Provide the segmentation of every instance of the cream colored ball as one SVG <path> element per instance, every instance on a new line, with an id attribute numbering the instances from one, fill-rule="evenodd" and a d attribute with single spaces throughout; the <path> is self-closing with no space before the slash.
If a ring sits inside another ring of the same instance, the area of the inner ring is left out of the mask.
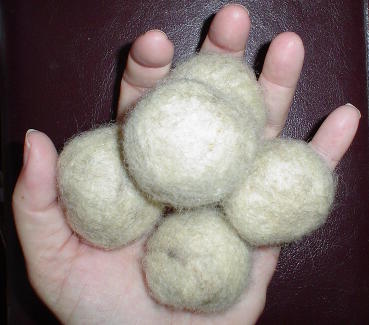
<path id="1" fill-rule="evenodd" d="M 123 127 L 123 140 L 124 156 L 129 172 L 142 190 L 147 193 L 155 200 L 177 207 L 196 207 L 217 202 L 230 194 L 241 181 L 240 175 L 244 175 L 254 157 L 259 140 L 253 117 L 244 115 L 242 106 L 235 102 L 231 102 L 215 93 L 205 84 L 195 81 L 181 79 L 163 83 L 140 101 L 130 115 Z"/>
<path id="2" fill-rule="evenodd" d="M 65 212 L 68 223 L 77 234 L 92 245 L 106 249 L 112 249 L 120 247 L 140 237 L 144 234 L 150 232 L 161 216 L 162 207 L 147 200 L 135 187 L 127 175 L 121 157 L 121 152 L 118 139 L 119 132 L 116 125 L 108 125 L 94 130 L 85 132 L 77 136 L 68 142 L 61 153 L 57 165 L 57 181 L 60 201 Z"/>
<path id="3" fill-rule="evenodd" d="M 242 102 L 243 109 L 246 114 L 252 114 L 255 119 L 256 126 L 260 133 L 263 131 L 266 119 L 266 111 L 262 91 L 256 80 L 253 70 L 240 58 L 236 58 L 229 55 L 212 53 L 201 53 L 192 57 L 186 61 L 178 65 L 171 73 L 169 77 L 173 79 L 184 78 L 197 80 L 207 84 L 216 89 L 217 93 L 227 98 Z"/>
<path id="4" fill-rule="evenodd" d="M 330 211 L 335 195 L 335 182 L 332 172 L 328 167 L 309 145 L 301 141 L 277 139 L 265 143 L 264 147 L 257 153 L 254 165 L 244 183 L 229 199 L 224 202 L 224 208 L 226 217 L 235 228 L 243 239 L 256 246 L 275 245 L 292 242 L 313 231 L 324 223 Z"/>
<path id="5" fill-rule="evenodd" d="M 144 269 L 148 286 L 151 294 L 159 303 L 179 309 L 203 312 L 212 312 L 223 311 L 237 302 L 247 285 L 251 262 L 250 257 L 250 250 L 231 227 L 223 219 L 218 209 L 204 208 L 182 212 L 178 212 L 166 218 L 148 241 L 146 254 L 143 261 Z"/>

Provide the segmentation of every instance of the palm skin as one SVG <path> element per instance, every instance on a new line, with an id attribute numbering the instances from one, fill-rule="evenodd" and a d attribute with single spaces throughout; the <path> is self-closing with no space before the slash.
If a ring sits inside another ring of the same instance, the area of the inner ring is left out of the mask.
<path id="1" fill-rule="evenodd" d="M 61 322 L 71 324 L 226 324 L 254 324 L 264 308 L 266 291 L 276 265 L 280 248 L 259 248 L 254 251 L 254 261 L 250 284 L 240 302 L 224 313 L 207 315 L 172 310 L 156 304 L 148 294 L 140 264 L 143 253 L 144 238 L 124 248 L 113 251 L 103 251 L 84 244 L 69 228 L 57 200 L 55 173 L 57 155 L 54 145 L 46 135 L 37 131 L 27 132 L 24 154 L 24 164 L 13 195 L 13 209 L 19 238 L 23 249 L 30 281 L 40 297 Z M 265 131 L 265 138 L 273 138 L 281 132 L 292 100 L 303 62 L 304 50 L 300 39 L 295 33 L 282 33 L 274 39 L 269 49 L 259 81 L 264 91 L 268 114 L 268 121 Z M 126 111 L 144 92 L 167 74 L 170 68 L 173 55 L 173 45 L 161 31 L 150 31 L 138 38 L 132 47 L 122 81 L 118 112 L 118 117 Z M 329 166 L 333 169 L 347 150 L 355 135 L 360 117 L 358 110 L 350 105 L 344 105 L 332 112 L 315 135 L 310 144 L 326 161 Z M 213 21 L 201 51 L 228 53 L 238 57 L 243 56 L 250 27 L 249 13 L 242 7 L 237 5 L 229 5 L 220 10 Z"/>

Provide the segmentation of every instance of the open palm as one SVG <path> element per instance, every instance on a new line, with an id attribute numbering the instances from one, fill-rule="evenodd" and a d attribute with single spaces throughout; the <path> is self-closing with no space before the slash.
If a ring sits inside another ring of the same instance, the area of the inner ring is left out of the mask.
<path id="1" fill-rule="evenodd" d="M 140 266 L 143 250 L 144 238 L 124 248 L 113 251 L 105 251 L 93 248 L 81 242 L 68 226 L 57 200 L 56 179 L 56 167 L 57 153 L 53 144 L 45 134 L 37 131 L 27 132 L 25 143 L 24 164 L 13 195 L 13 206 L 16 225 L 26 262 L 30 281 L 41 298 L 63 323 L 94 324 L 207 324 L 254 324 L 264 309 L 266 290 L 275 268 L 280 248 L 259 248 L 254 251 L 254 261 L 250 284 L 240 302 L 224 313 L 208 315 L 177 311 L 156 304 L 148 294 Z M 269 49 L 259 81 L 264 91 L 268 114 L 268 121 L 265 131 L 265 138 L 275 137 L 281 132 L 293 97 L 303 62 L 304 52 L 302 41 L 295 33 L 282 33 L 274 39 Z M 131 49 L 122 81 L 118 112 L 118 117 L 134 104 L 141 95 L 169 72 L 173 55 L 173 45 L 161 31 L 150 31 L 137 39 Z M 250 27 L 250 22 L 247 11 L 237 4 L 224 7 L 215 17 L 200 51 L 227 53 L 239 57 L 243 57 Z M 360 116 L 357 110 L 349 105 L 344 105 L 331 113 L 316 134 L 310 144 L 326 161 L 330 167 L 334 168 L 348 148 L 356 132 Z"/>

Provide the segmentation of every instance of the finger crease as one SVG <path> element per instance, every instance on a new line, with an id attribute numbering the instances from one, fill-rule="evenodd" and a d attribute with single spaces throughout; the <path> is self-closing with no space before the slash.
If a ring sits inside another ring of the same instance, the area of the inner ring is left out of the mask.
<path id="1" fill-rule="evenodd" d="M 330 155 L 324 150 L 320 147 L 322 146 L 317 145 L 316 142 L 309 142 L 309 144 L 319 155 L 323 157 L 323 159 L 327 160 L 329 163 L 329 165 L 332 165 L 333 162 L 334 166 L 336 164 L 339 162 L 339 159 L 335 158 Z"/>
<path id="2" fill-rule="evenodd" d="M 133 57 L 135 56 L 130 55 L 130 57 L 134 63 L 142 67 L 151 69 L 162 68 L 167 66 L 172 63 L 169 63 L 165 65 L 153 65 L 145 64 L 140 62 L 135 58 Z"/>
<path id="3" fill-rule="evenodd" d="M 243 54 L 244 52 L 244 50 L 242 49 L 235 50 L 230 48 L 226 46 L 221 45 L 216 43 L 209 34 L 208 37 L 209 37 L 209 41 L 215 46 L 220 49 L 228 53 L 237 54 Z"/>
<path id="4" fill-rule="evenodd" d="M 145 87 L 146 86 L 141 86 L 137 85 L 132 82 L 131 82 L 127 77 L 125 73 L 122 78 L 123 82 L 124 81 L 130 86 L 134 88 L 139 90 L 140 91 L 144 92 L 149 89 L 153 88 L 149 86 Z"/>
<path id="5" fill-rule="evenodd" d="M 276 82 L 271 80 L 262 72 L 259 77 L 259 83 L 263 84 L 263 81 L 265 81 L 270 84 L 274 87 L 278 87 L 288 91 L 293 90 L 295 89 L 296 85 L 291 86 L 280 84 L 279 84 Z"/>

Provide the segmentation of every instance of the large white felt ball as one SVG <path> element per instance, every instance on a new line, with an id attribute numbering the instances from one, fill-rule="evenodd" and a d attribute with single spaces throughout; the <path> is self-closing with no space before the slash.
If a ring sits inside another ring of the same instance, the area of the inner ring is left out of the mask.
<path id="1" fill-rule="evenodd" d="M 257 131 L 253 119 L 246 116 L 241 105 L 220 97 L 204 84 L 189 80 L 172 80 L 167 83 L 163 83 L 139 102 L 131 114 L 123 127 L 123 141 L 124 155 L 129 172 L 143 191 L 147 193 L 155 200 L 177 207 L 194 207 L 217 202 L 232 192 L 240 182 L 255 154 L 258 141 Z"/>
<path id="2" fill-rule="evenodd" d="M 166 218 L 148 241 L 146 254 L 143 261 L 144 269 L 148 286 L 151 294 L 159 303 L 181 309 L 204 312 L 213 312 L 225 310 L 237 301 L 247 286 L 251 260 L 250 250 L 216 209 L 204 208 L 174 214 Z"/>
<path id="3" fill-rule="evenodd" d="M 140 237 L 144 234 L 150 232 L 161 216 L 162 207 L 147 200 L 135 187 L 127 175 L 121 157 L 121 152 L 118 138 L 119 132 L 116 125 L 110 125 L 82 133 L 67 143 L 59 157 L 57 168 L 57 179 L 60 201 L 65 212 L 68 223 L 75 232 L 85 240 L 95 246 L 107 249 L 112 249 L 120 247 Z"/>
<path id="4" fill-rule="evenodd" d="M 256 125 L 260 132 L 263 131 L 266 119 L 266 111 L 262 91 L 256 80 L 253 70 L 239 58 L 236 58 L 229 55 L 210 53 L 201 53 L 192 57 L 188 60 L 178 65 L 171 73 L 169 78 L 176 79 L 181 78 L 194 79 L 205 83 L 216 89 L 218 93 L 230 99 L 233 98 L 237 101 L 241 101 L 245 112 L 254 116 Z"/>
<path id="5" fill-rule="evenodd" d="M 335 196 L 335 184 L 332 172 L 318 154 L 316 154 L 310 146 L 301 141 L 277 139 L 266 143 L 256 156 L 254 166 L 243 184 L 229 199 L 224 202 L 224 208 L 226 217 L 237 230 L 242 238 L 255 246 L 274 245 L 288 243 L 298 239 L 316 229 L 325 222 L 328 215 Z"/>

